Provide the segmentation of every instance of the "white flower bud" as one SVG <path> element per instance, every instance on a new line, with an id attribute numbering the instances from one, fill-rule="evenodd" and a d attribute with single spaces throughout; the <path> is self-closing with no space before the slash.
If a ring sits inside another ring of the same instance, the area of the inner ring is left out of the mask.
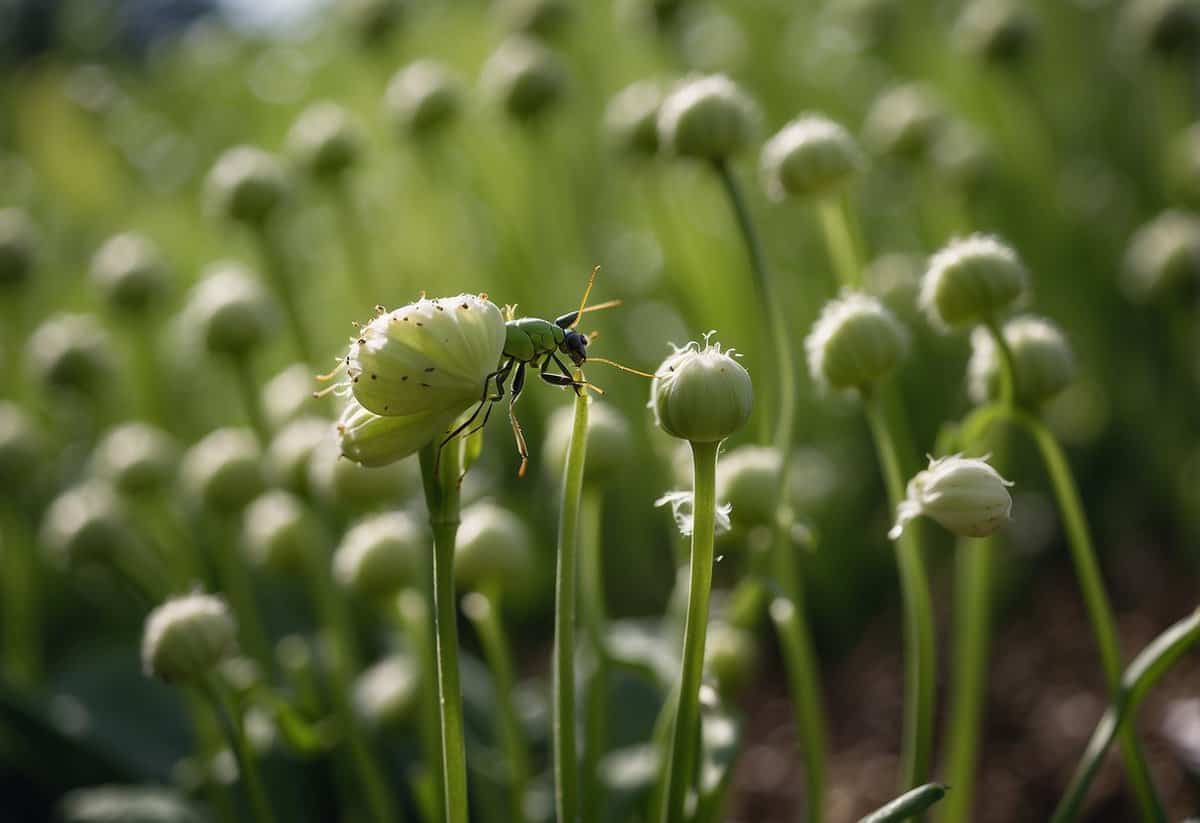
<path id="1" fill-rule="evenodd" d="M 1200 48 L 1200 4 L 1195 0 L 1133 0 L 1125 4 L 1122 22 L 1127 38 L 1127 42 L 1148 53 L 1169 59 L 1194 56 Z"/>
<path id="2" fill-rule="evenodd" d="M 497 5 L 497 11 L 505 27 L 511 30 L 531 34 L 541 38 L 549 38 L 559 33 L 570 20 L 573 10 L 571 4 L 564 0 L 504 0 Z"/>
<path id="3" fill-rule="evenodd" d="M 305 493 L 309 488 L 309 471 L 312 455 L 322 443 L 333 441 L 335 433 L 330 421 L 324 418 L 313 416 L 307 416 L 292 420 L 278 430 L 269 444 L 265 455 L 267 476 L 273 484 L 299 494 Z"/>
<path id="4" fill-rule="evenodd" d="M 26 362 L 30 373 L 51 389 L 61 389 L 92 395 L 103 390 L 109 382 L 116 369 L 116 360 L 110 335 L 94 316 L 83 314 L 56 314 L 35 328 L 26 345 Z"/>
<path id="5" fill-rule="evenodd" d="M 421 568 L 420 558 L 422 553 L 428 551 L 428 544 L 421 529 L 411 516 L 403 512 L 395 511 L 371 516 L 358 522 L 347 531 L 334 555 L 333 564 L 333 575 L 341 586 L 361 596 L 383 598 L 395 594 L 414 581 Z"/>
<path id="6" fill-rule="evenodd" d="M 405 655 L 393 655 L 367 668 L 358 678 L 354 685 L 353 703 L 357 714 L 373 728 L 388 728 L 404 722 L 416 709 L 419 693 L 420 671 L 414 660 Z"/>
<path id="7" fill-rule="evenodd" d="M 237 628 L 232 614 L 224 599 L 214 595 L 195 593 L 169 600 L 152 611 L 146 620 L 142 645 L 143 668 L 146 673 L 172 683 L 197 682 L 237 652 Z"/>
<path id="8" fill-rule="evenodd" d="M 187 493 L 202 504 L 218 512 L 229 513 L 238 511 L 260 494 L 264 486 L 261 449 L 253 432 L 243 428 L 223 428 L 211 432 L 188 450 L 183 457 L 180 470 L 182 486 Z"/>
<path id="9" fill-rule="evenodd" d="M 68 490 L 54 500 L 44 515 L 40 540 L 53 561 L 60 567 L 70 569 L 94 564 L 108 566 L 128 552 L 136 538 L 128 522 L 125 511 L 110 485 L 95 479 Z"/>
<path id="10" fill-rule="evenodd" d="M 486 94 L 501 105 L 508 114 L 521 121 L 530 120 L 546 112 L 564 97 L 567 84 L 566 70 L 557 55 L 541 43 L 521 35 L 514 35 L 505 40 L 488 59 L 482 70 L 481 83 Z"/>
<path id="11" fill-rule="evenodd" d="M 1183 203 L 1192 208 L 1200 207 L 1200 123 L 1194 123 L 1173 139 L 1169 146 L 1167 170 L 1172 191 Z"/>
<path id="12" fill-rule="evenodd" d="M 10 291 L 23 286 L 29 281 L 35 262 L 37 239 L 33 223 L 24 211 L 16 208 L 0 209 L 0 291 Z"/>
<path id="13" fill-rule="evenodd" d="M 184 323 L 197 334 L 208 351 L 215 354 L 239 357 L 247 355 L 252 349 L 264 343 L 273 331 L 277 319 L 273 302 L 251 272 L 241 264 L 221 261 L 206 268 L 200 281 L 193 287 L 184 310 Z"/>
<path id="14" fill-rule="evenodd" d="M 930 458 L 930 466 L 908 482 L 906 499 L 898 505 L 896 523 L 889 532 L 889 539 L 898 539 L 907 523 L 919 516 L 929 516 L 953 534 L 962 537 L 982 537 L 992 534 L 1010 518 L 1012 502 L 1008 489 L 1013 484 L 1002 477 L 986 460 L 954 456 L 937 459 Z"/>
<path id="15" fill-rule="evenodd" d="M 1007 64 L 1019 61 L 1029 53 L 1036 38 L 1037 22 L 1028 8 L 1024 7 L 1019 0 L 973 0 L 964 8 L 955 25 L 955 35 L 964 50 L 990 63 Z"/>
<path id="16" fill-rule="evenodd" d="M 372 48 L 382 48 L 402 22 L 405 15 L 407 3 L 403 0 L 336 0 L 340 13 L 364 44 Z"/>
<path id="17" fill-rule="evenodd" d="M 523 522 L 509 510 L 490 502 L 482 502 L 471 505 L 462 511 L 455 554 L 454 573 L 460 590 L 468 591 L 492 588 L 520 595 L 528 592 L 533 572 L 532 537 Z"/>
<path id="18" fill-rule="evenodd" d="M 718 691 L 723 695 L 734 695 L 748 684 L 758 665 L 759 657 L 756 641 L 752 633 L 718 619 L 709 625 L 704 652 L 704 666 L 717 682 Z"/>
<path id="19" fill-rule="evenodd" d="M 945 114 L 940 104 L 926 88 L 916 85 L 901 85 L 888 90 L 877 97 L 868 112 L 863 131 L 865 142 L 876 154 L 893 157 L 910 162 L 920 162 L 929 156 L 945 123 Z"/>
<path id="20" fill-rule="evenodd" d="M 626 87 L 612 97 L 606 108 L 604 124 L 608 138 L 616 148 L 631 155 L 651 156 L 657 153 L 659 146 L 657 119 L 664 95 L 662 84 L 652 79 L 638 81 Z"/>
<path id="21" fill-rule="evenodd" d="M 261 399 L 263 410 L 272 430 L 284 427 L 286 423 L 298 417 L 318 414 L 321 409 L 313 396 L 314 376 L 312 367 L 305 363 L 294 363 L 281 371 L 266 382 L 261 391 Z"/>
<path id="22" fill-rule="evenodd" d="M 678 156 L 712 160 L 727 158 L 747 146 L 757 130 L 759 113 L 754 101 L 727 76 L 718 74 L 684 80 L 663 102 L 658 113 L 658 130 L 660 146 Z"/>
<path id="23" fill-rule="evenodd" d="M 385 506 L 398 499 L 403 499 L 420 488 L 420 472 L 416 461 L 402 461 L 376 467 L 365 466 L 342 455 L 342 446 L 335 433 L 335 438 L 318 446 L 313 452 L 309 465 L 308 484 L 313 494 L 324 503 L 361 511 Z"/>
<path id="24" fill-rule="evenodd" d="M 747 445 L 732 450 L 722 456 L 717 468 L 716 499 L 730 505 L 734 513 L 733 524 L 741 528 L 773 525 L 776 521 L 777 513 L 774 507 L 779 490 L 781 460 L 778 451 L 774 447 Z"/>
<path id="25" fill-rule="evenodd" d="M 289 182 L 284 166 L 275 155 L 253 146 L 238 146 L 228 150 L 220 156 L 208 175 L 205 185 L 209 207 L 217 214 L 232 220 L 253 225 L 262 225 L 276 212 L 288 194 Z"/>
<path id="26" fill-rule="evenodd" d="M 826 304 L 805 342 L 810 372 L 815 381 L 837 390 L 866 388 L 888 375 L 902 358 L 907 346 L 907 334 L 903 326 L 877 298 L 857 292 L 845 292 L 842 296 Z"/>
<path id="27" fill-rule="evenodd" d="M 343 107 L 331 101 L 321 101 L 310 106 L 302 112 L 287 135 L 287 145 L 289 153 L 301 167 L 317 180 L 329 180 L 339 177 L 357 162 L 363 150 L 363 138 L 360 130 Z"/>
<path id="28" fill-rule="evenodd" d="M 91 460 L 92 470 L 100 477 L 109 481 L 124 494 L 139 495 L 166 489 L 174 479 L 179 457 L 179 449 L 173 438 L 160 428 L 141 422 L 130 422 L 118 426 L 108 431 L 97 445 Z"/>
<path id="29" fill-rule="evenodd" d="M 43 434 L 35 425 L 33 420 L 16 404 L 0 400 L 0 494 L 10 495 L 15 499 L 21 495 L 22 491 L 28 489 L 37 476 L 37 467 L 45 461 L 46 447 Z"/>
<path id="30" fill-rule="evenodd" d="M 780 201 L 788 196 L 812 198 L 833 196 L 843 191 L 864 168 L 864 158 L 854 139 L 844 127 L 820 114 L 805 114 L 788 124 L 765 144 L 761 157 L 761 170 L 769 196 Z"/>
<path id="31" fill-rule="evenodd" d="M 1122 284 L 1126 293 L 1131 299 L 1142 301 L 1167 295 L 1180 286 L 1200 279 L 1200 217 L 1190 212 L 1169 210 L 1156 217 L 1138 229 L 1131 240 L 1126 256 Z"/>
<path id="32" fill-rule="evenodd" d="M 1074 358 L 1069 344 L 1059 328 L 1047 320 L 1033 316 L 1021 316 L 1008 321 L 1001 330 L 1013 357 L 1016 382 L 1016 399 L 1021 405 L 1035 409 L 1055 396 L 1070 384 L 1075 374 Z M 974 403 L 983 404 L 999 397 L 1001 360 L 990 334 L 986 329 L 976 328 L 972 335 L 972 353 L 967 370 L 969 396 Z"/>
<path id="33" fill-rule="evenodd" d="M 919 299 L 920 306 L 935 327 L 946 330 L 982 323 L 997 317 L 1018 302 L 1027 292 L 1029 276 L 1026 268 L 1012 249 L 995 237 L 977 234 L 953 240 L 932 257 L 923 279 Z"/>
<path id="34" fill-rule="evenodd" d="M 313 515 L 296 495 L 282 490 L 273 490 L 260 495 L 244 510 L 242 538 L 245 549 L 251 562 L 256 566 L 281 573 L 297 573 L 303 570 L 307 562 L 321 551 L 323 538 L 320 527 Z"/>
<path id="35" fill-rule="evenodd" d="M 116 310 L 133 315 L 143 314 L 161 300 L 168 288 L 168 270 L 161 253 L 153 242 L 140 234 L 130 232 L 113 236 L 102 245 L 92 258 L 89 277 L 96 284 L 105 300 Z"/>
<path id="36" fill-rule="evenodd" d="M 693 442 L 717 442 L 725 439 L 742 428 L 750 417 L 753 403 L 753 386 L 748 372 L 734 358 L 734 349 L 722 351 L 719 344 L 700 344 L 694 341 L 678 349 L 657 368 L 651 387 L 651 403 L 657 425 L 668 435 Z"/>
<path id="37" fill-rule="evenodd" d="M 404 133 L 416 136 L 427 136 L 437 133 L 457 117 L 462 106 L 462 92 L 461 83 L 446 66 L 434 60 L 422 59 L 409 64 L 394 75 L 385 92 L 384 103 L 395 127 Z"/>
<path id="38" fill-rule="evenodd" d="M 357 401 L 351 398 L 335 427 L 342 456 L 363 466 L 372 468 L 383 467 L 410 456 L 435 439 L 448 433 L 450 425 L 457 416 L 456 412 L 430 412 L 399 416 L 383 416 L 375 414 L 362 407 Z"/>

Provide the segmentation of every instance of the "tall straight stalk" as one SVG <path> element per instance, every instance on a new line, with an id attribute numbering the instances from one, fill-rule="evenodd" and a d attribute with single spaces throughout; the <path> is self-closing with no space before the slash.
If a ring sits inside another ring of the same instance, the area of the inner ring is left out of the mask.
<path id="1" fill-rule="evenodd" d="M 467 780 L 462 701 L 458 660 L 458 645 L 453 567 L 456 538 L 460 520 L 461 439 L 446 445 L 438 473 L 437 444 L 432 442 L 420 451 L 420 461 L 434 544 L 432 572 L 439 708 L 442 743 L 442 776 L 445 823 L 468 823 Z"/>
<path id="2" fill-rule="evenodd" d="M 555 804 L 558 823 L 574 823 L 578 818 L 578 777 L 576 741 L 575 694 L 575 675 L 574 670 L 578 535 L 584 470 L 586 454 L 589 399 L 585 393 L 578 393 L 575 399 L 573 425 L 564 469 L 558 536 L 555 599 L 555 631 L 553 661 L 553 760 L 555 780 Z M 576 379 L 581 381 L 582 375 L 576 370 Z"/>
<path id="3" fill-rule="evenodd" d="M 601 536 L 602 490 L 593 486 L 585 488 L 582 499 L 580 552 L 581 556 L 581 607 L 593 657 L 593 668 L 586 688 L 585 729 L 581 783 L 581 800 L 580 815 L 582 823 L 597 823 L 604 818 L 604 793 L 600 784 L 600 762 L 605 752 L 607 740 L 607 684 L 610 665 L 606 634 L 607 618 L 604 595 L 603 556 Z"/>
<path id="4" fill-rule="evenodd" d="M 817 213 L 822 232 L 834 270 L 841 285 L 847 288 L 859 288 L 861 284 L 858 246 L 846 203 L 842 194 L 837 197 L 821 199 L 816 205 Z"/>
<path id="5" fill-rule="evenodd" d="M 905 681 L 902 753 L 902 789 L 912 788 L 927 782 L 931 759 L 936 667 L 932 602 L 921 550 L 915 530 L 906 529 L 897 541 L 896 550 L 904 611 Z M 864 405 L 892 510 L 904 499 L 904 478 L 885 408 L 876 396 L 864 395 Z"/>
<path id="6" fill-rule="evenodd" d="M 662 819 L 663 823 L 684 823 L 687 793 L 697 761 L 696 754 L 700 736 L 699 693 L 703 670 L 704 654 L 714 556 L 716 460 L 720 442 L 692 443 L 694 495 L 688 609 L 685 623 L 682 668 L 670 750 L 665 762 L 667 791 Z"/>
<path id="7" fill-rule="evenodd" d="M 419 683 L 421 709 L 418 720 L 423 753 L 428 772 L 424 776 L 432 787 L 427 796 L 418 795 L 428 823 L 438 823 L 443 817 L 442 770 L 443 755 L 439 715 L 438 687 L 436 682 L 437 662 L 435 631 L 432 620 L 433 605 L 432 580 L 432 555 L 423 566 L 423 576 L 427 578 L 427 592 L 405 591 L 398 596 L 396 607 L 405 634 L 413 644 L 421 664 L 422 676 Z"/>
<path id="8" fill-rule="evenodd" d="M 777 584 L 793 608 L 772 609 L 788 677 L 790 696 L 796 712 L 796 723 L 807 775 L 806 805 L 809 823 L 821 823 L 824 805 L 824 762 L 827 743 L 820 685 L 810 632 L 802 605 L 802 592 L 784 519 L 777 516 L 772 528 L 771 556 Z M 778 512 L 788 497 L 796 385 L 791 336 L 779 296 L 775 293 L 763 250 L 740 187 L 726 160 L 717 160 L 715 168 L 729 202 L 746 248 L 761 309 L 768 319 L 771 346 L 777 365 L 776 385 L 778 408 L 771 439 L 779 460 L 779 477 L 773 509 Z M 781 626 L 774 614 L 782 616 L 788 623 Z"/>

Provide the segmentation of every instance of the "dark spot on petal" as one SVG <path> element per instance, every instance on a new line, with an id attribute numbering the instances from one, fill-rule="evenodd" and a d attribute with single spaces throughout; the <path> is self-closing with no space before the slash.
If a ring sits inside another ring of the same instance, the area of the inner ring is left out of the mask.
<path id="1" fill-rule="evenodd" d="M 436 307 L 438 311 L 444 311 L 444 307 L 439 304 L 435 306 Z"/>
<path id="2" fill-rule="evenodd" d="M 402 375 L 401 380 L 403 381 L 407 381 L 409 378 L 409 376 L 407 375 Z"/>
<path id="3" fill-rule="evenodd" d="M 418 321 L 416 323 L 417 326 L 423 326 L 424 324 L 422 322 Z"/>
<path id="4" fill-rule="evenodd" d="M 377 380 L 377 374 L 373 373 L 370 376 L 372 380 Z"/>
<path id="5" fill-rule="evenodd" d="M 424 369 L 425 373 L 431 373 L 435 371 L 435 367 L 431 366 Z"/>
<path id="6" fill-rule="evenodd" d="M 430 388 L 433 387 L 429 384 L 422 382 L 421 381 L 420 385 L 425 388 Z"/>
<path id="7" fill-rule="evenodd" d="M 464 310 L 469 310 L 469 305 L 466 303 L 460 304 L 460 308 Z"/>
<path id="8" fill-rule="evenodd" d="M 360 345 L 364 345 L 366 341 L 365 342 L 365 338 L 361 337 L 357 339 L 357 343 Z"/>

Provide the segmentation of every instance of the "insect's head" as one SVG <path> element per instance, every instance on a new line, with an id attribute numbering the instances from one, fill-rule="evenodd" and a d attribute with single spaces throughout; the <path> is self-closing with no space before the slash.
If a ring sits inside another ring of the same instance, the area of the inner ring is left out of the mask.
<path id="1" fill-rule="evenodd" d="M 573 329 L 566 331 L 564 339 L 560 346 L 560 350 L 568 356 L 576 366 L 581 366 L 587 361 L 587 354 L 588 336 Z"/>

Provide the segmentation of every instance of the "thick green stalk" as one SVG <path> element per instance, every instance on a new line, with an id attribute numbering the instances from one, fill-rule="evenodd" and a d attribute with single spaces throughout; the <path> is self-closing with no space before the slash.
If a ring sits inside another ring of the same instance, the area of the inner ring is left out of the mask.
<path id="1" fill-rule="evenodd" d="M 312 342 L 315 338 L 308 331 L 298 300 L 297 290 L 284 252 L 266 226 L 256 227 L 255 236 L 259 246 L 264 268 L 264 274 L 283 310 L 284 317 L 297 351 L 302 360 L 310 364 L 316 363 L 313 356 Z"/>
<path id="2" fill-rule="evenodd" d="M 861 270 L 857 245 L 851 226 L 846 205 L 842 197 L 821 199 L 816 205 L 817 213 L 829 255 L 840 285 L 846 288 L 861 288 Z"/>
<path id="3" fill-rule="evenodd" d="M 441 765 L 443 761 L 442 742 L 439 720 L 439 703 L 436 679 L 437 665 L 436 644 L 432 619 L 432 554 L 422 574 L 427 578 L 427 592 L 405 591 L 397 597 L 397 608 L 403 631 L 414 647 L 421 666 L 421 677 L 419 685 L 421 708 L 418 721 L 426 772 L 423 778 L 429 780 L 436 790 L 427 793 L 417 792 L 428 823 L 435 823 L 443 818 L 442 774 Z"/>
<path id="4" fill-rule="evenodd" d="M 438 445 L 433 442 L 421 450 L 420 457 L 426 498 L 434 541 L 433 566 L 434 620 L 436 642 L 438 695 L 442 738 L 442 775 L 445 823 L 468 823 L 468 789 L 458 653 L 455 588 L 453 573 L 454 552 L 460 517 L 459 477 L 461 472 L 461 439 L 446 446 L 436 475 Z"/>
<path id="5" fill-rule="evenodd" d="M 921 549 L 913 528 L 904 531 L 897 542 L 896 551 L 904 612 L 905 680 L 902 756 L 902 789 L 912 788 L 927 782 L 931 760 L 936 667 L 934 630 L 931 597 Z M 904 478 L 884 406 L 874 396 L 864 396 L 865 410 L 877 452 L 892 512 L 905 497 Z"/>
<path id="6" fill-rule="evenodd" d="M 249 743 L 242 720 L 240 708 L 235 703 L 231 706 L 223 687 L 210 680 L 204 686 L 204 691 L 222 722 L 231 747 L 237 759 L 241 781 L 245 789 L 256 823 L 275 823 L 275 817 L 258 768 L 257 757 Z"/>
<path id="7" fill-rule="evenodd" d="M 587 685 L 580 813 L 582 823 L 597 823 L 604 818 L 604 793 L 600 784 L 600 764 L 605 752 L 607 737 L 607 688 L 609 661 L 606 636 L 607 622 L 604 592 L 603 549 L 601 540 L 602 492 L 599 488 L 588 487 L 584 490 L 581 512 L 580 542 L 581 568 L 580 580 L 582 613 L 593 657 L 593 668 Z"/>
<path id="8" fill-rule="evenodd" d="M 772 529 L 772 563 L 776 572 L 776 583 L 794 606 L 789 610 L 780 610 L 790 621 L 787 627 L 776 625 L 788 674 L 791 700 L 796 708 L 797 731 L 808 777 L 807 811 L 809 823 L 821 823 L 824 804 L 824 764 L 826 741 L 820 684 L 808 626 L 801 606 L 803 599 L 784 517 L 777 517 Z M 729 201 L 746 248 L 761 309 L 768 319 L 771 347 L 777 362 L 776 386 L 778 406 L 771 441 L 778 454 L 780 470 L 773 509 L 779 512 L 787 500 L 795 408 L 796 380 L 792 341 L 782 302 L 774 291 L 764 252 L 739 185 L 726 161 L 716 161 L 715 167 Z"/>
<path id="9" fill-rule="evenodd" d="M 500 741 L 507 761 L 510 795 L 509 823 L 523 823 L 526 819 L 524 804 L 530 770 L 528 751 L 514 697 L 515 689 L 515 676 L 510 644 L 498 612 L 498 595 L 481 591 L 465 595 L 462 604 L 464 613 L 472 622 L 493 677 L 498 709 L 497 723 Z"/>
<path id="10" fill-rule="evenodd" d="M 558 537 L 555 598 L 555 631 L 553 663 L 553 753 L 557 823 L 574 823 L 578 818 L 578 769 L 576 756 L 575 680 L 574 667 L 578 537 L 583 477 L 586 454 L 589 399 L 585 393 L 580 393 L 575 398 L 573 429 L 567 453 L 563 481 Z M 575 379 L 582 379 L 577 371 Z"/>
<path id="11" fill-rule="evenodd" d="M 684 823 L 686 798 L 696 766 L 700 723 L 699 704 L 714 557 L 716 461 L 720 442 L 702 443 L 692 442 L 694 491 L 688 608 L 684 632 L 683 654 L 677 705 L 673 723 L 671 748 L 665 762 L 667 788 L 662 818 L 663 823 Z"/>

